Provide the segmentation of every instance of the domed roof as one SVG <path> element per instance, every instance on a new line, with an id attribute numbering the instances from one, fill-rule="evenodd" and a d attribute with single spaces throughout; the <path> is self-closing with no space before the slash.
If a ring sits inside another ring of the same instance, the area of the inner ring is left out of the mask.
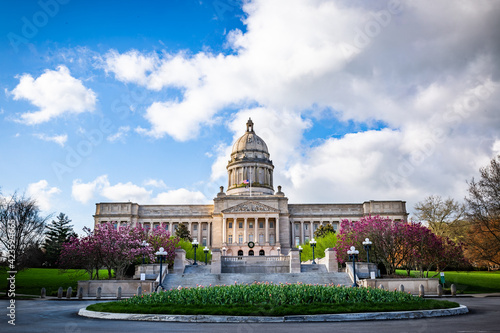
<path id="1" fill-rule="evenodd" d="M 234 144 L 232 148 L 232 154 L 245 151 L 259 151 L 269 154 L 267 146 L 265 142 L 257 135 L 255 133 L 253 129 L 253 123 L 250 118 L 247 123 L 247 129 L 246 133 L 237 140 Z"/>

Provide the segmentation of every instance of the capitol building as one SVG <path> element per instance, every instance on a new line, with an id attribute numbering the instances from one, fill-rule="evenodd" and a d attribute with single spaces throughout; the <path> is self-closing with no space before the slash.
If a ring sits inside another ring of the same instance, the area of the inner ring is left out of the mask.
<path id="1" fill-rule="evenodd" d="M 288 254 L 290 249 L 311 239 L 315 230 L 321 225 L 331 224 L 336 231 L 341 220 L 346 219 L 355 221 L 370 215 L 379 215 L 398 221 L 406 221 L 407 215 L 405 201 L 366 201 L 361 203 L 291 204 L 279 185 L 275 191 L 273 180 L 274 167 L 267 145 L 255 132 L 253 123 L 250 118 L 246 125 L 246 132 L 235 142 L 227 165 L 228 181 L 227 191 L 221 186 L 220 191 L 213 200 L 213 204 L 203 205 L 190 204 L 176 205 L 145 205 L 128 202 L 97 203 L 94 218 L 95 227 L 101 223 L 112 222 L 117 228 L 121 225 L 141 225 L 146 229 L 164 227 L 173 233 L 180 224 L 186 224 L 193 239 L 197 239 L 201 246 L 212 248 L 226 248 L 226 255 L 250 256 Z"/>

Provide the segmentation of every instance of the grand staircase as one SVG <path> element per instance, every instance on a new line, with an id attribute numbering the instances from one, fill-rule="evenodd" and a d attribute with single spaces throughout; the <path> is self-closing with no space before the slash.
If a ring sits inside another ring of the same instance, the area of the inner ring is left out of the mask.
<path id="1" fill-rule="evenodd" d="M 334 273 L 329 273 L 324 265 L 302 265 L 301 269 L 301 273 L 248 273 L 244 274 L 232 273 L 210 274 L 210 266 L 197 266 L 187 265 L 183 274 L 167 274 L 162 284 L 166 290 L 182 287 L 213 286 L 219 285 L 246 284 L 251 284 L 255 282 L 267 282 L 275 284 L 284 283 L 322 284 L 347 285 L 353 284 L 347 274 L 342 272 Z"/>

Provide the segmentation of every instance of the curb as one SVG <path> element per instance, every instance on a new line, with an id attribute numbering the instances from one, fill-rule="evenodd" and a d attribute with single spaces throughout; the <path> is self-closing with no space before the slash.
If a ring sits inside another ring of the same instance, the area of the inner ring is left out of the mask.
<path id="1" fill-rule="evenodd" d="M 468 308 L 463 305 L 458 306 L 460 307 L 448 309 L 425 310 L 390 312 L 357 313 L 343 314 L 307 315 L 298 315 L 279 317 L 247 316 L 229 316 L 207 315 L 173 315 L 151 314 L 136 314 L 114 313 L 87 311 L 85 308 L 79 309 L 78 315 L 85 317 L 99 319 L 122 320 L 165 322 L 207 323 L 271 323 L 294 322 L 331 322 L 354 321 L 377 320 L 387 320 L 410 319 L 437 317 L 465 314 L 469 312 Z"/>

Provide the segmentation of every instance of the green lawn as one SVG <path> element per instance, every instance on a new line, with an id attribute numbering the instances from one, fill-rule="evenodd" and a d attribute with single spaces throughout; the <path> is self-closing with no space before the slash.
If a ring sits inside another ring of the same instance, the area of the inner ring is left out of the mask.
<path id="1" fill-rule="evenodd" d="M 16 287 L 15 294 L 26 294 L 40 296 L 41 290 L 44 286 L 47 295 L 57 295 L 58 288 L 62 287 L 66 293 L 68 287 L 72 287 L 74 295 L 76 295 L 77 285 L 77 280 L 89 280 L 89 275 L 83 270 L 73 270 L 61 271 L 57 269 L 41 268 L 32 268 L 20 272 L 16 276 Z M 7 274 L 3 269 L 0 273 L 0 286 L 0 292 L 4 293 L 7 285 Z M 101 278 L 107 278 L 108 276 L 107 270 L 100 270 L 99 274 Z"/>
<path id="2" fill-rule="evenodd" d="M 456 285 L 458 293 L 472 294 L 475 293 L 496 293 L 500 292 L 500 271 L 494 271 L 490 272 L 484 271 L 445 271 L 445 289 L 449 289 L 452 283 Z M 397 270 L 397 274 L 406 275 L 406 271 L 402 270 Z M 433 271 L 429 272 L 429 276 L 433 276 L 437 273 Z M 419 272 L 412 271 L 410 276 L 414 276 Z"/>

